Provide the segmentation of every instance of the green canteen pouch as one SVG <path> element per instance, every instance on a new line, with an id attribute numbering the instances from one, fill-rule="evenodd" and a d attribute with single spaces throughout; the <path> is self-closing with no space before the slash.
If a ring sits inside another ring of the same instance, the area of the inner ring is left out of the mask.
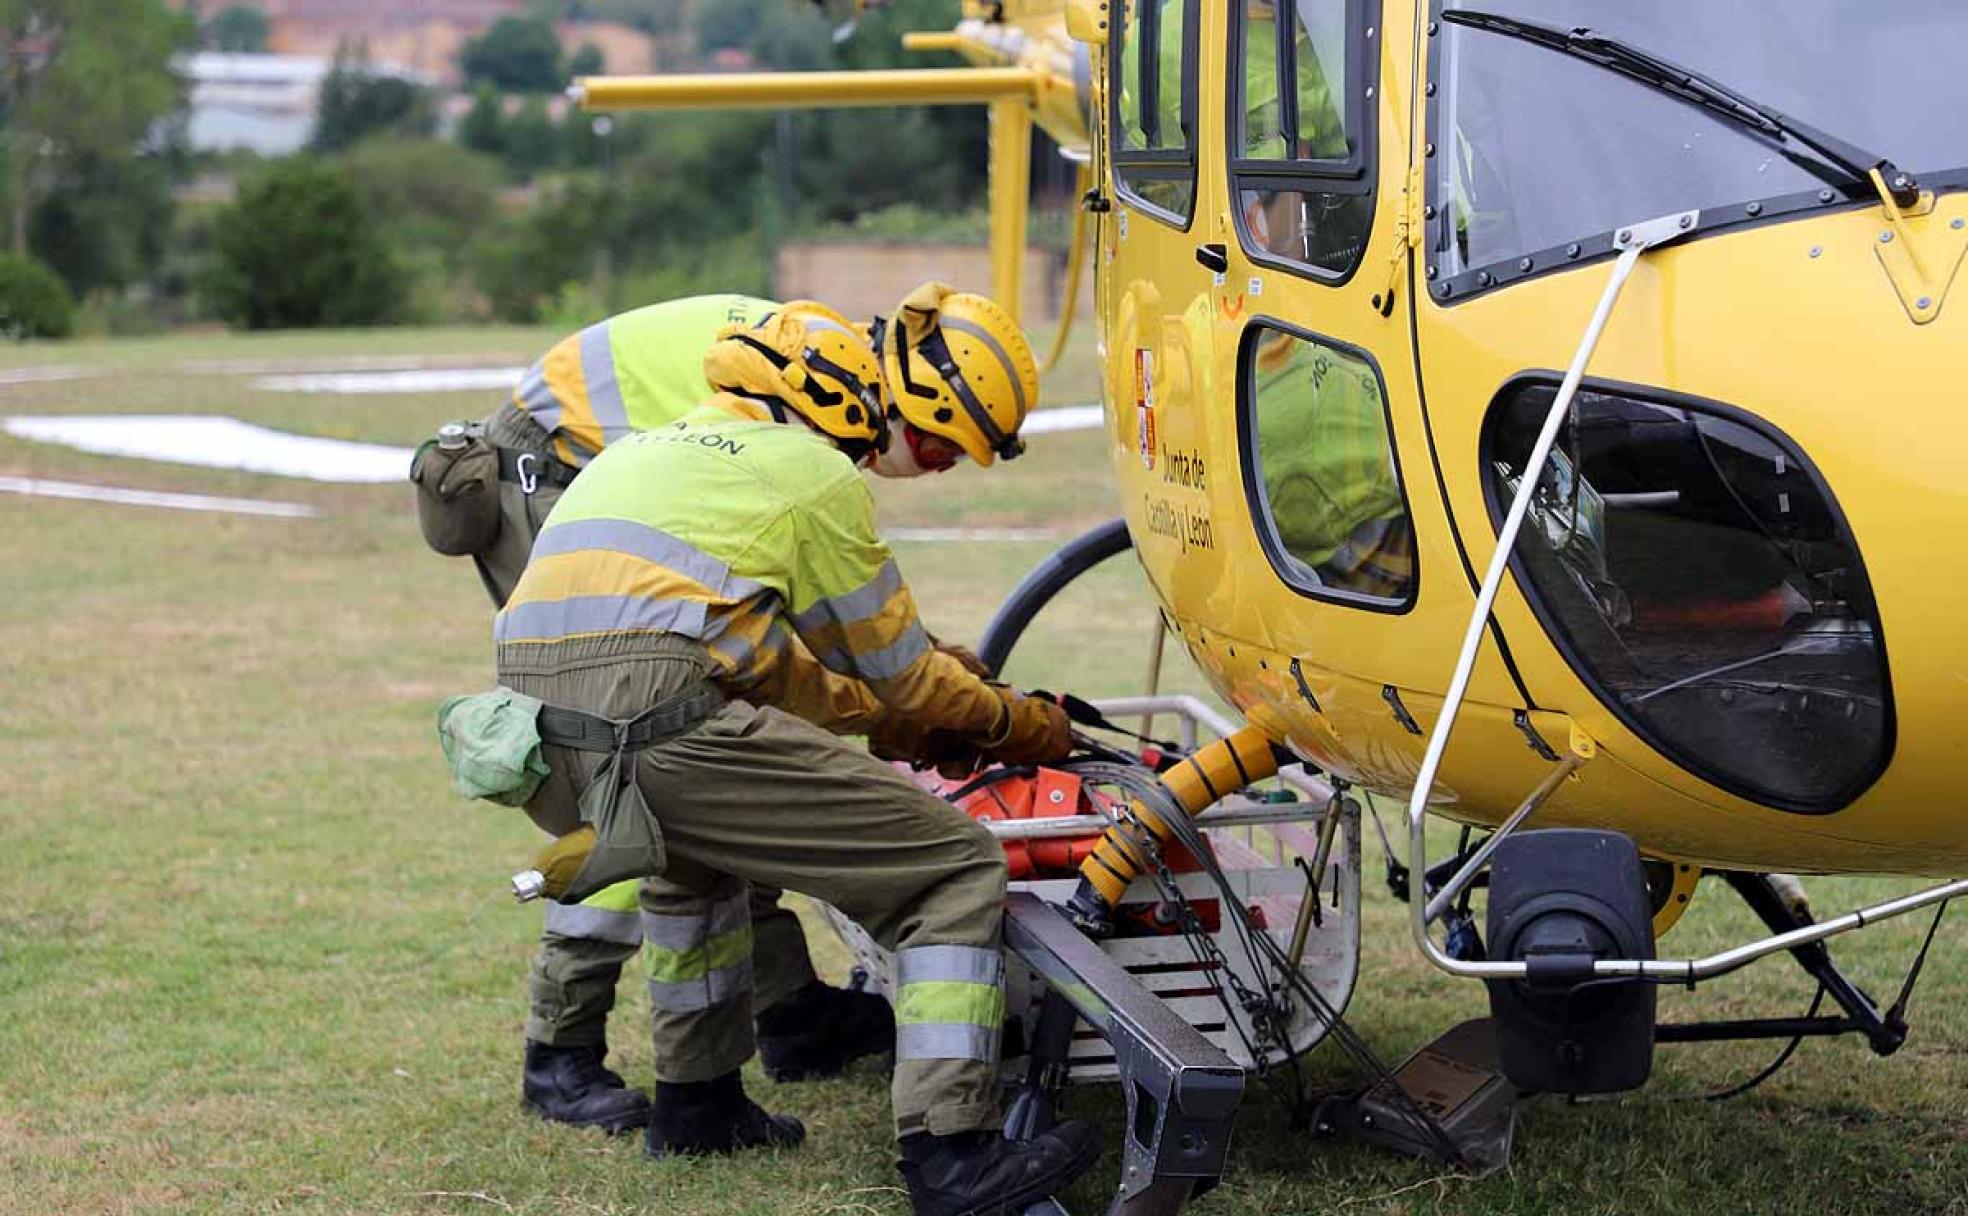
<path id="1" fill-rule="evenodd" d="M 473 425 L 459 447 L 445 447 L 435 438 L 425 441 L 414 454 L 409 477 L 416 487 L 419 524 L 426 543 L 437 553 L 448 556 L 468 556 L 484 553 L 494 545 L 500 530 L 498 449 Z"/>
<path id="2" fill-rule="evenodd" d="M 451 771 L 453 790 L 461 797 L 487 800 L 506 806 L 521 807 L 531 799 L 550 771 L 544 758 L 537 723 L 541 701 L 502 687 L 480 694 L 447 698 L 437 712 L 438 738 Z"/>

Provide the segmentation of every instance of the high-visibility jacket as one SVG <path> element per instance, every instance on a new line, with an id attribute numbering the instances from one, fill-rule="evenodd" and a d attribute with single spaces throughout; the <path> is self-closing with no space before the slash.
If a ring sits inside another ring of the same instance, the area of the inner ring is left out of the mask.
<path id="1" fill-rule="evenodd" d="M 560 341 L 529 369 L 515 391 L 514 400 L 552 439 L 556 454 L 565 463 L 580 469 L 606 446 L 630 433 L 667 425 L 700 406 L 712 392 L 703 374 L 703 358 L 722 327 L 732 324 L 754 325 L 779 307 L 775 302 L 741 295 L 722 294 L 684 298 L 635 309 L 592 325 Z"/>
<path id="2" fill-rule="evenodd" d="M 1255 361 L 1256 429 L 1260 478 L 1272 519 L 1284 548 L 1332 584 L 1388 597 L 1403 594 L 1413 570 L 1411 539 L 1403 493 L 1393 464 L 1386 414 L 1377 376 L 1364 360 L 1279 333 L 1260 345 Z"/>
<path id="3" fill-rule="evenodd" d="M 751 401 L 722 393 L 678 422 L 612 443 L 566 491 L 536 541 L 529 564 L 494 626 L 501 650 L 599 638 L 606 653 L 633 655 L 637 638 L 678 635 L 702 641 L 717 666 L 717 682 L 730 696 L 779 707 L 842 734 L 868 730 L 890 709 L 924 725 L 986 736 L 1002 729 L 1006 711 L 997 693 L 934 648 L 894 560 L 876 531 L 873 498 L 856 468 L 832 443 L 799 423 L 777 423 Z"/>

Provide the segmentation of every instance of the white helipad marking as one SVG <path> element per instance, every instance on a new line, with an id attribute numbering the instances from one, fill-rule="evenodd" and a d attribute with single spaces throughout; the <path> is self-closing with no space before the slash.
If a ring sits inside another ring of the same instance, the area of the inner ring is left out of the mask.
<path id="1" fill-rule="evenodd" d="M 1028 435 L 1099 428 L 1104 418 L 1102 407 L 1098 405 L 1077 405 L 1064 407 L 1037 410 L 1027 416 L 1021 432 Z"/>
<path id="2" fill-rule="evenodd" d="M 510 390 L 525 373 L 525 367 L 485 367 L 481 368 L 434 368 L 382 371 L 323 372 L 268 376 L 253 381 L 253 388 L 271 391 L 353 395 L 423 393 L 453 391 Z"/>
<path id="3" fill-rule="evenodd" d="M 0 385 L 13 385 L 73 380 L 85 378 L 94 374 L 90 369 L 73 366 L 33 366 L 0 371 Z"/>
<path id="4" fill-rule="evenodd" d="M 884 536 L 891 541 L 936 543 L 949 542 L 1023 542 L 1055 540 L 1069 534 L 1056 529 L 1037 527 L 983 527 L 975 528 L 953 527 L 900 527 L 886 530 Z"/>
<path id="5" fill-rule="evenodd" d="M 305 504 L 252 499 L 170 493 L 0 475 L 0 492 L 171 509 L 288 518 L 309 518 L 317 514 L 314 508 Z"/>
<path id="6" fill-rule="evenodd" d="M 386 483 L 406 480 L 412 449 L 290 434 L 216 415 L 75 415 L 71 416 L 17 416 L 4 419 L 5 431 L 21 438 L 64 445 L 87 452 L 343 483 Z"/>

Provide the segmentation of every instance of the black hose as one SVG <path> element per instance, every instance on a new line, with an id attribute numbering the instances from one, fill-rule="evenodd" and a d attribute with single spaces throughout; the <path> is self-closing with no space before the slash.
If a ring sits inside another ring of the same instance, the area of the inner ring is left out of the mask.
<path id="1" fill-rule="evenodd" d="M 1033 618 L 1065 587 L 1098 564 L 1133 547 L 1124 518 L 1116 517 L 1073 539 L 1045 559 L 1022 580 L 997 611 L 981 637 L 976 653 L 994 675 L 1000 672 L 1011 651 Z"/>

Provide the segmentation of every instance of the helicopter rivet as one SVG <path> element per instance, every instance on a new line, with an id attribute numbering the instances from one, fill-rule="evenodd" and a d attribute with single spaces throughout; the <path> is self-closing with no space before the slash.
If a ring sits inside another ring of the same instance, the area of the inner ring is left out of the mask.
<path id="1" fill-rule="evenodd" d="M 1373 98 L 1375 91 L 1373 86 L 1367 86 L 1364 91 L 1366 98 Z"/>
<path id="2" fill-rule="evenodd" d="M 1368 27 L 1366 31 L 1366 37 L 1371 40 L 1376 34 L 1376 27 Z"/>
<path id="3" fill-rule="evenodd" d="M 1814 259 L 1820 257 L 1823 251 L 1821 246 L 1813 246 L 1809 251 L 1809 256 Z"/>
<path id="4" fill-rule="evenodd" d="M 1691 228 L 1694 222 L 1694 217 L 1690 215 L 1685 214 L 1679 217 L 1678 227 L 1684 230 Z"/>
<path id="5" fill-rule="evenodd" d="M 1529 257 L 1523 257 L 1518 263 L 1518 270 L 1529 272 L 1533 267 L 1533 260 Z"/>
<path id="6" fill-rule="evenodd" d="M 1437 290 L 1440 297 L 1445 299 L 1451 297 L 1453 290 L 1452 284 L 1447 283 L 1443 283 L 1438 286 Z"/>
<path id="7" fill-rule="evenodd" d="M 1746 210 L 1747 214 L 1752 217 L 1759 216 L 1763 210 L 1763 205 L 1759 202 L 1753 202 L 1747 205 Z"/>
<path id="8" fill-rule="evenodd" d="M 1436 208 L 1432 205 L 1424 207 L 1424 220 L 1430 220 L 1436 218 L 1437 212 Z"/>
<path id="9" fill-rule="evenodd" d="M 1431 142 L 1425 146 L 1425 156 L 1432 158 L 1436 153 L 1435 145 Z"/>
<path id="10" fill-rule="evenodd" d="M 1615 242 L 1622 245 L 1630 242 L 1632 235 L 1630 229 L 1622 229 L 1617 234 Z"/>
<path id="11" fill-rule="evenodd" d="M 1581 245 L 1574 243 L 1567 246 L 1567 257 L 1575 259 L 1581 255 L 1582 249 Z"/>
<path id="12" fill-rule="evenodd" d="M 1826 203 L 1831 202 L 1834 196 L 1833 192 L 1830 188 L 1819 189 L 1817 197 L 1819 201 Z"/>
<path id="13" fill-rule="evenodd" d="M 1889 230 L 1880 233 L 1879 240 L 1880 244 L 1888 244 L 1892 242 L 1893 238 L 1893 233 Z"/>
<path id="14" fill-rule="evenodd" d="M 1951 221 L 1950 227 L 1955 230 L 1961 230 L 1964 226 L 1968 226 L 1968 220 L 1958 217 Z"/>
<path id="15" fill-rule="evenodd" d="M 1431 265 L 1427 268 L 1426 277 L 1431 281 L 1437 278 L 1439 273 L 1439 267 L 1435 265 Z"/>
<path id="16" fill-rule="evenodd" d="M 1431 21 L 1427 27 L 1427 32 L 1428 36 L 1433 37 L 1437 35 L 1439 28 L 1438 23 Z"/>
<path id="17" fill-rule="evenodd" d="M 1425 86 L 1425 95 L 1431 97 L 1435 96 L 1437 92 L 1437 84 L 1432 81 Z"/>
<path id="18" fill-rule="evenodd" d="M 1919 298 L 1915 301 L 1916 309 L 1925 310 L 1931 307 L 1931 298 L 1924 296 Z"/>
<path id="19" fill-rule="evenodd" d="M 1491 285 L 1493 281 L 1492 276 L 1486 271 L 1479 272 L 1477 277 L 1478 285 L 1486 287 Z"/>

